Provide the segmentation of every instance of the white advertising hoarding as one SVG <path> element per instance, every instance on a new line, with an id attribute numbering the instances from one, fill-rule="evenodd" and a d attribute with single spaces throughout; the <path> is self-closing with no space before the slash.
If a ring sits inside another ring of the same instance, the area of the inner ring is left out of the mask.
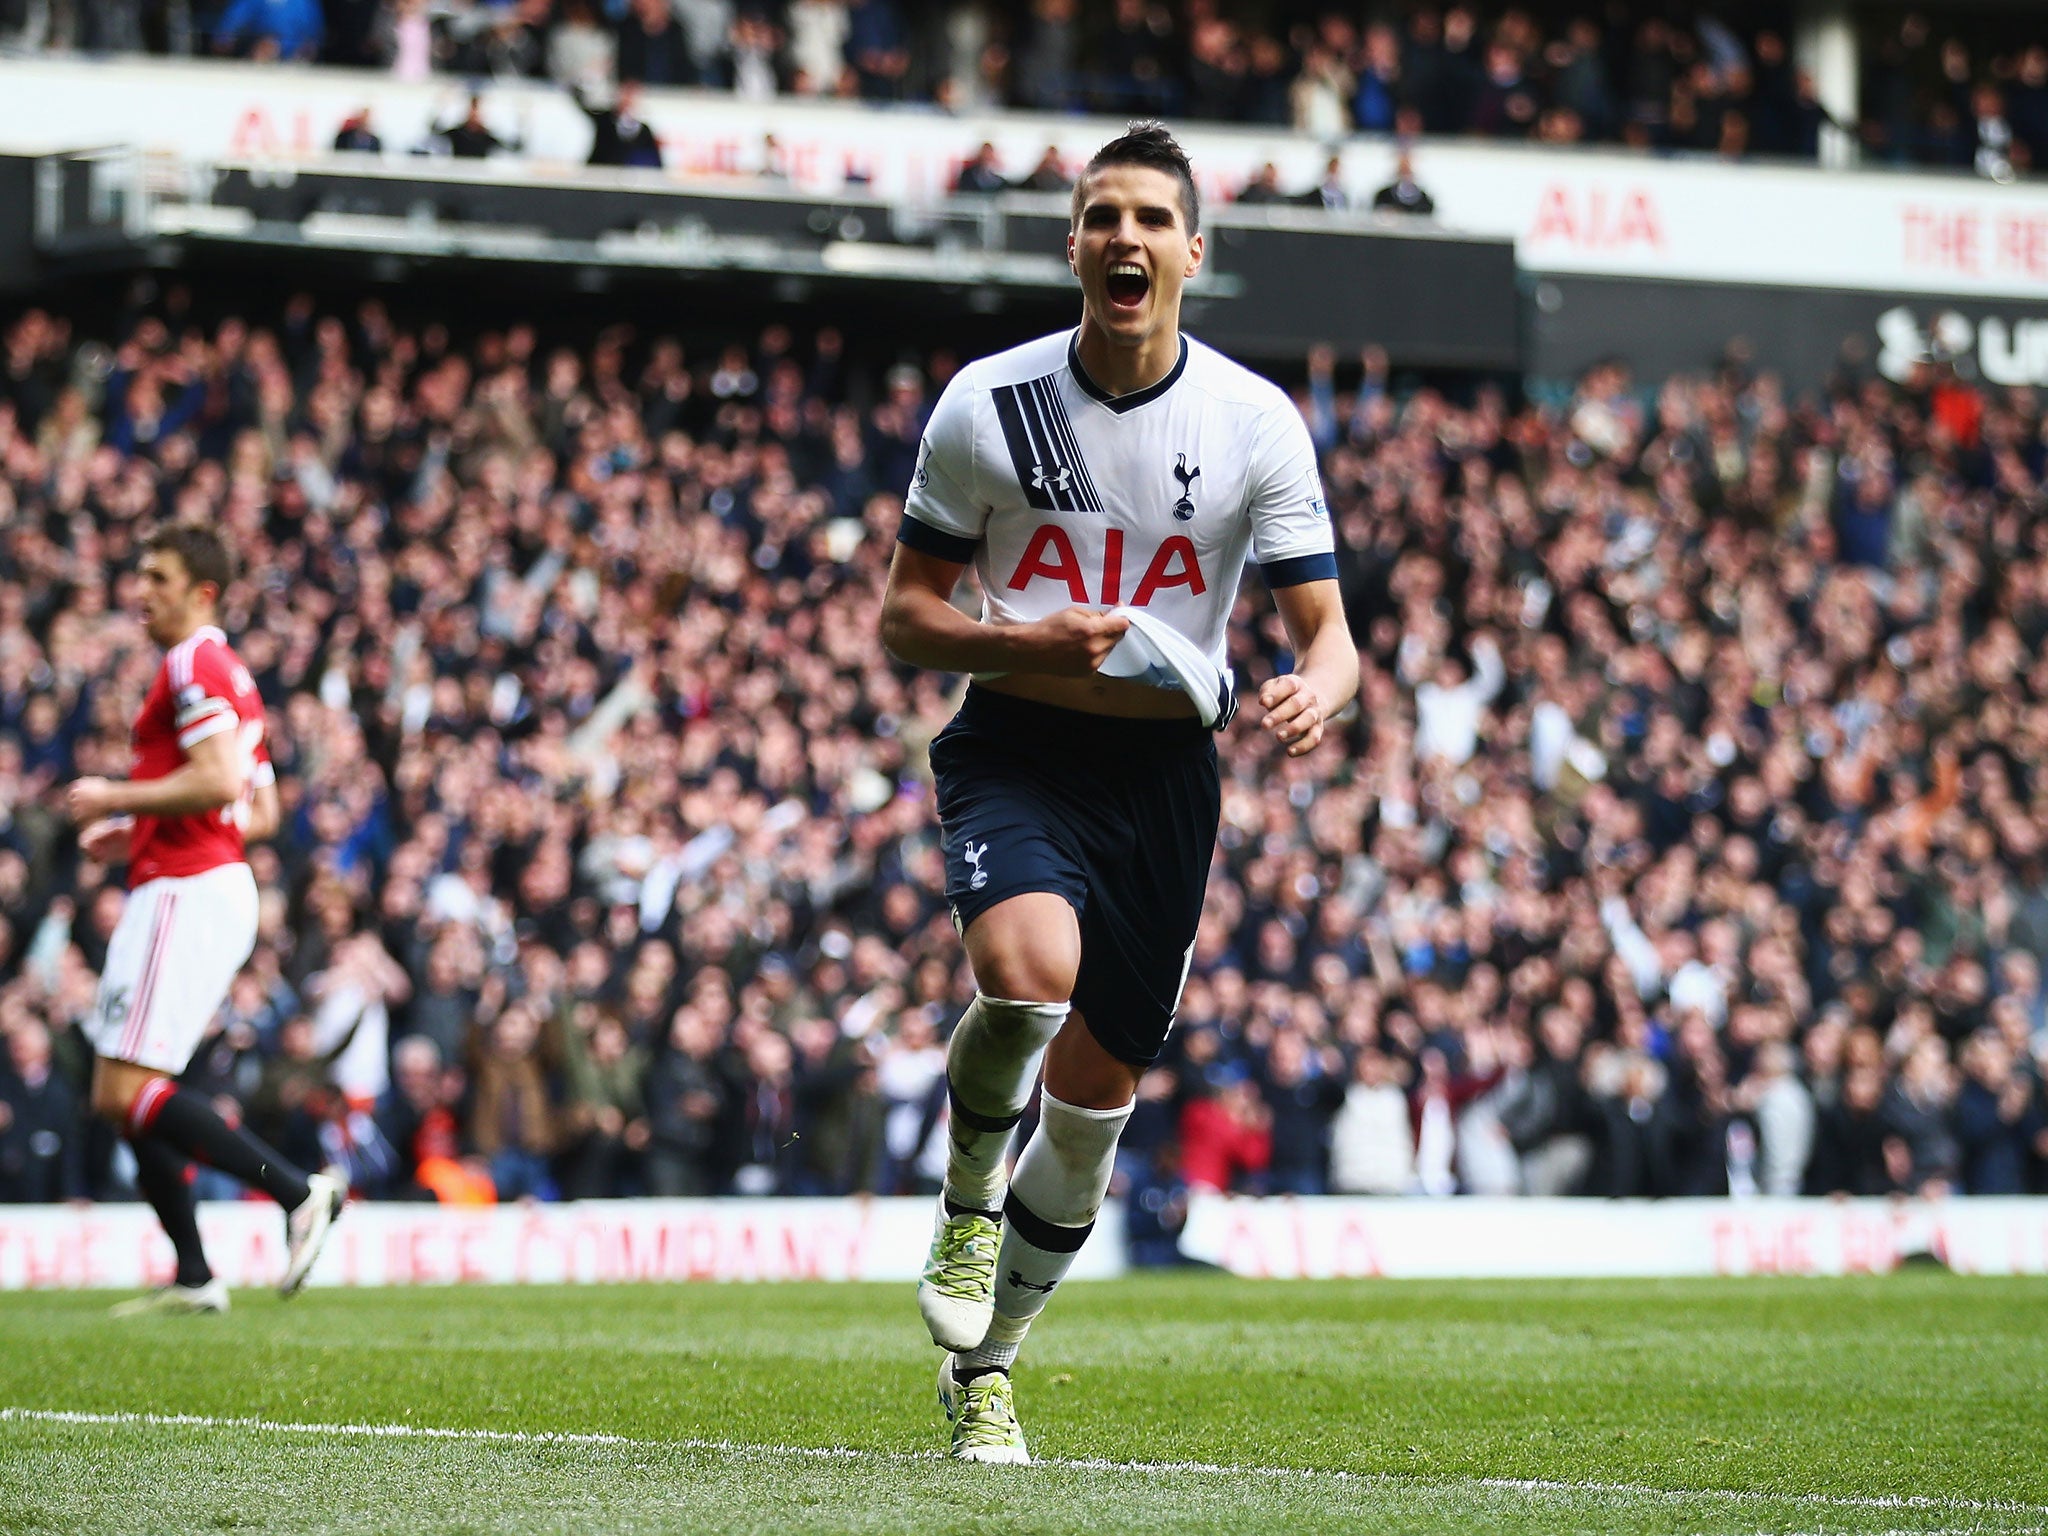
<path id="1" fill-rule="evenodd" d="M 1279 1278 L 1432 1278 L 1667 1277 L 1775 1274 L 1825 1276 L 1890 1271 L 1912 1256 L 1929 1255 L 1962 1273 L 2048 1274 L 2048 1199 L 1970 1198 L 1941 1201 L 1800 1199 L 1628 1201 L 1520 1199 L 1251 1199 L 1209 1195 L 1192 1200 L 1183 1246 L 1186 1253 L 1242 1275 Z"/>
<path id="2" fill-rule="evenodd" d="M 462 1284 L 832 1280 L 912 1281 L 920 1272 L 932 1232 L 933 1204 L 929 1199 L 643 1200 L 473 1207 L 356 1202 L 348 1208 L 312 1273 L 309 1284 L 355 1286 Z M 136 1289 L 170 1282 L 173 1253 L 148 1207 L 137 1205 L 0 1207 L 0 1289 Z M 232 1289 L 273 1285 L 284 1268 L 284 1219 L 268 1201 L 202 1205 L 199 1223 L 211 1264 Z M 1075 1276 L 1088 1279 L 1123 1272 L 1120 1211 L 1110 1210 L 1077 1260 Z"/>
<path id="3" fill-rule="evenodd" d="M 2039 299 L 2048 298 L 2048 183 L 1999 187 L 1973 178 L 1837 171 L 1430 141 L 1417 150 L 1417 171 L 1448 228 L 1515 239 L 1519 262 L 1529 271 Z M 311 161 L 323 155 L 344 118 L 367 105 L 394 168 L 416 163 L 410 152 L 463 112 L 467 87 L 452 78 L 411 84 L 368 72 L 241 64 L 0 60 L 0 149 L 70 148 L 126 142 L 198 165 L 230 160 Z M 984 139 L 996 144 L 1006 173 L 1021 177 L 1051 143 L 1075 166 L 1111 131 L 1105 120 L 1014 115 L 980 118 L 685 91 L 648 92 L 643 111 L 660 136 L 671 175 L 689 178 L 754 176 L 770 161 L 801 191 L 836 192 L 856 177 L 881 196 L 922 204 L 942 195 Z M 590 123 L 562 91 L 525 83 L 487 88 L 483 113 L 493 131 L 526 147 L 527 160 L 496 160 L 475 173 L 507 178 L 575 175 L 590 143 Z M 1212 199 L 1240 186 L 1269 158 L 1280 165 L 1283 186 L 1306 187 L 1320 180 L 1328 148 L 1312 138 L 1274 131 L 1188 125 L 1183 135 Z M 1362 201 L 1390 177 L 1391 155 L 1384 141 L 1352 140 L 1341 146 L 1346 186 Z"/>
<path id="4" fill-rule="evenodd" d="M 1964 1274 L 2048 1274 L 2048 1200 L 1963 1199 L 1940 1202 L 1795 1200 L 1626 1202 L 1583 1200 L 1254 1199 L 1205 1195 L 1193 1200 L 1184 1245 L 1187 1254 L 1254 1278 L 1477 1278 L 1828 1275 L 1887 1272 L 1914 1255 L 1931 1255 Z M 925 1199 L 737 1200 L 615 1201 L 475 1208 L 365 1203 L 352 1204 L 313 1273 L 312 1284 L 341 1286 L 823 1280 L 910 1281 L 918 1274 L 931 1233 L 932 1203 Z M 145 1206 L 0 1207 L 0 1289 L 142 1289 L 171 1279 L 172 1250 Z M 203 1205 L 200 1225 L 214 1266 L 232 1288 L 272 1285 L 284 1266 L 283 1223 L 273 1206 L 255 1202 Z M 1107 1278 L 1126 1272 L 1121 1209 L 1111 1201 L 1077 1263 L 1074 1279 Z"/>

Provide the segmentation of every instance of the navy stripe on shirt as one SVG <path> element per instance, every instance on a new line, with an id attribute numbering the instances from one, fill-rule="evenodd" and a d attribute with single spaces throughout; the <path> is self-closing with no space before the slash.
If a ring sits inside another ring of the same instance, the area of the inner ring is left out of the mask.
<path id="1" fill-rule="evenodd" d="M 980 541 L 937 528 L 905 513 L 899 526 L 898 541 L 918 551 L 958 564 L 970 563 L 974 557 Z M 1334 560 L 1331 571 L 1334 576 Z"/>
<path id="2" fill-rule="evenodd" d="M 1318 552 L 1262 563 L 1258 566 L 1262 577 L 1269 590 L 1304 584 L 1312 581 L 1337 579 L 1339 574 L 1334 554 L 1330 552 Z"/>

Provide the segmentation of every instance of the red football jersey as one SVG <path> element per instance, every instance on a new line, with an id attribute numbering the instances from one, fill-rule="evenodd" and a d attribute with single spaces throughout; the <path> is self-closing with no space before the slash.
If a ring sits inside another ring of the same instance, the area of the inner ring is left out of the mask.
<path id="1" fill-rule="evenodd" d="M 264 740 L 265 714 L 252 678 L 217 627 L 203 626 L 167 653 L 132 729 L 132 780 L 160 779 L 180 768 L 191 748 L 211 735 L 231 730 L 245 770 L 245 793 L 235 804 L 196 814 L 162 817 L 136 815 L 130 842 L 129 887 L 162 877 L 186 877 L 245 859 L 243 830 L 255 786 L 274 778 Z"/>

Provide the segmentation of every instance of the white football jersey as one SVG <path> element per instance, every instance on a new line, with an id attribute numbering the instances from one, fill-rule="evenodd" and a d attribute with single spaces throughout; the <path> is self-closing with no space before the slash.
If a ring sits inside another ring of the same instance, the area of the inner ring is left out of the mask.
<path id="1" fill-rule="evenodd" d="M 928 423 L 899 538 L 911 547 L 976 568 L 984 594 L 984 622 L 1027 623 L 1072 606 L 1144 608 L 1186 637 L 1223 668 L 1226 624 L 1249 552 L 1270 588 L 1336 577 L 1333 537 L 1311 441 L 1297 408 L 1281 389 L 1205 345 L 1182 337 L 1180 359 L 1163 380 L 1140 392 L 1112 397 L 1087 376 L 1076 353 L 1077 332 L 1062 332 L 968 364 L 947 384 Z"/>

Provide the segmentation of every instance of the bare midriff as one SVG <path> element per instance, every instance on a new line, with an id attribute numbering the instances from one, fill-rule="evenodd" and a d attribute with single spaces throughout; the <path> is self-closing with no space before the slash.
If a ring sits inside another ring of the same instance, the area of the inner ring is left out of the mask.
<path id="1" fill-rule="evenodd" d="M 1186 695 L 1119 678 L 1100 677 L 1074 678 L 1035 674 L 1013 673 L 977 681 L 977 686 L 1015 697 L 1091 714 L 1138 719 L 1173 719 L 1196 718 L 1195 708 Z"/>

